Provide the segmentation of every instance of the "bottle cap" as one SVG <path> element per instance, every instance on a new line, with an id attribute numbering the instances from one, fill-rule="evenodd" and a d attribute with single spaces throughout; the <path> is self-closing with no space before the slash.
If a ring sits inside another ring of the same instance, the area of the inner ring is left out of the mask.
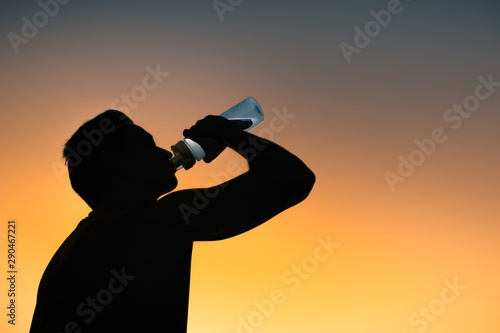
<path id="1" fill-rule="evenodd" d="M 176 171 L 178 171 L 183 168 L 183 161 L 181 156 L 179 155 L 174 155 L 170 160 L 169 162 L 171 163 Z"/>
<path id="2" fill-rule="evenodd" d="M 174 152 L 174 157 L 170 161 L 178 171 L 182 167 L 187 170 L 191 168 L 195 164 L 195 160 L 192 154 L 184 141 L 181 140 L 171 147 L 173 154 Z"/>

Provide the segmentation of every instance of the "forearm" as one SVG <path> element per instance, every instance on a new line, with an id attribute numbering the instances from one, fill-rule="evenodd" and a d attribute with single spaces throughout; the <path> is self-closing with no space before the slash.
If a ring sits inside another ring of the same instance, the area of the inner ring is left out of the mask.
<path id="1" fill-rule="evenodd" d="M 248 161 L 249 167 L 248 176 L 254 178 L 256 182 L 271 186 L 279 185 L 283 188 L 283 192 L 291 191 L 305 198 L 312 188 L 315 181 L 315 175 L 300 159 L 285 149 L 273 142 L 246 132 L 242 131 L 231 137 L 231 142 L 227 142 L 228 146 L 236 151 Z"/>

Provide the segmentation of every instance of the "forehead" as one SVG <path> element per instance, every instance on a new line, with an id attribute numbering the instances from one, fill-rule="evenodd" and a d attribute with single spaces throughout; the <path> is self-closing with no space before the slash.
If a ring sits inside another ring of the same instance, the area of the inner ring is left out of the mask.
<path id="1" fill-rule="evenodd" d="M 117 128 L 115 138 L 117 141 L 127 144 L 131 144 L 135 142 L 154 142 L 153 136 L 141 127 L 134 124 L 126 124 L 128 125 L 123 125 Z"/>

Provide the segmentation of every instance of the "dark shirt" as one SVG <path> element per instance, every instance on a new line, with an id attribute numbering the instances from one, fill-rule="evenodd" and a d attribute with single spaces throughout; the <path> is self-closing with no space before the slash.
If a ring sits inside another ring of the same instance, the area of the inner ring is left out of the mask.
<path id="1" fill-rule="evenodd" d="M 147 208 L 147 204 L 133 204 L 128 207 L 91 212 L 77 227 L 59 248 L 47 267 L 40 283 L 35 312 L 30 332 L 76 332 L 185 332 L 187 324 L 189 285 L 192 245 L 186 226 L 181 223 L 166 221 L 161 226 L 157 222 L 144 220 L 143 215 Z"/>

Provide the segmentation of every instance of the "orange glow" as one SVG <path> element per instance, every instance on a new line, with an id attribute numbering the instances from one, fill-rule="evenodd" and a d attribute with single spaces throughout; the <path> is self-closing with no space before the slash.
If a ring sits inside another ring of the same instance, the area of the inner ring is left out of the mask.
<path id="1" fill-rule="evenodd" d="M 442 8 L 433 24 L 427 24 L 428 4 L 403 1 L 405 8 L 371 45 L 347 64 L 337 45 L 353 35 L 352 29 L 375 5 L 350 12 L 324 0 L 291 15 L 296 5 L 276 10 L 245 1 L 220 22 L 209 1 L 198 7 L 169 8 L 151 19 L 156 1 L 130 14 L 125 8 L 94 8 L 91 12 L 76 1 L 61 8 L 61 13 L 15 54 L 10 49 L 3 54 L 1 113 L 0 233 L 2 278 L 0 284 L 0 332 L 29 332 L 39 281 L 53 253 L 90 210 L 71 188 L 61 155 L 63 144 L 83 122 L 112 107 L 126 111 L 134 121 L 152 134 L 157 144 L 167 149 L 182 138 L 182 131 L 207 114 L 219 114 L 250 95 L 262 105 L 266 120 L 250 132 L 268 137 L 300 157 L 315 173 L 318 181 L 308 199 L 248 233 L 224 241 L 195 243 L 193 254 L 188 333 L 321 333 L 416 332 L 442 333 L 499 332 L 500 216 L 497 201 L 500 196 L 499 119 L 500 87 L 455 130 L 442 119 L 445 111 L 474 93 L 479 74 L 500 81 L 498 70 L 498 21 L 492 10 L 466 12 L 487 16 L 463 31 L 460 3 L 449 16 L 450 8 Z M 200 163 L 188 171 L 178 171 L 179 189 L 207 186 L 246 169 L 245 160 L 228 150 L 210 165 Z M 9 218 L 17 220 L 18 290 L 18 321 L 14 327 L 6 323 L 6 303 L 6 225 Z M 406 158 L 418 148 L 414 141 L 427 139 L 434 128 L 442 128 L 447 137 L 404 181 L 396 183 L 392 192 L 384 175 L 387 171 L 398 174 L 399 156 Z M 130 95 L 156 65 L 170 74 L 132 106 L 123 101 L 123 95 Z M 21 17 L 33 11 L 5 14 L 5 27 L 20 32 Z M 341 245 L 331 251 L 315 249 L 327 238 Z M 455 280 L 466 289 L 442 292 Z M 455 18 L 461 27 L 440 23 Z M 486 29 L 476 36 L 472 29 Z M 136 31 L 145 24 L 147 31 Z"/>

